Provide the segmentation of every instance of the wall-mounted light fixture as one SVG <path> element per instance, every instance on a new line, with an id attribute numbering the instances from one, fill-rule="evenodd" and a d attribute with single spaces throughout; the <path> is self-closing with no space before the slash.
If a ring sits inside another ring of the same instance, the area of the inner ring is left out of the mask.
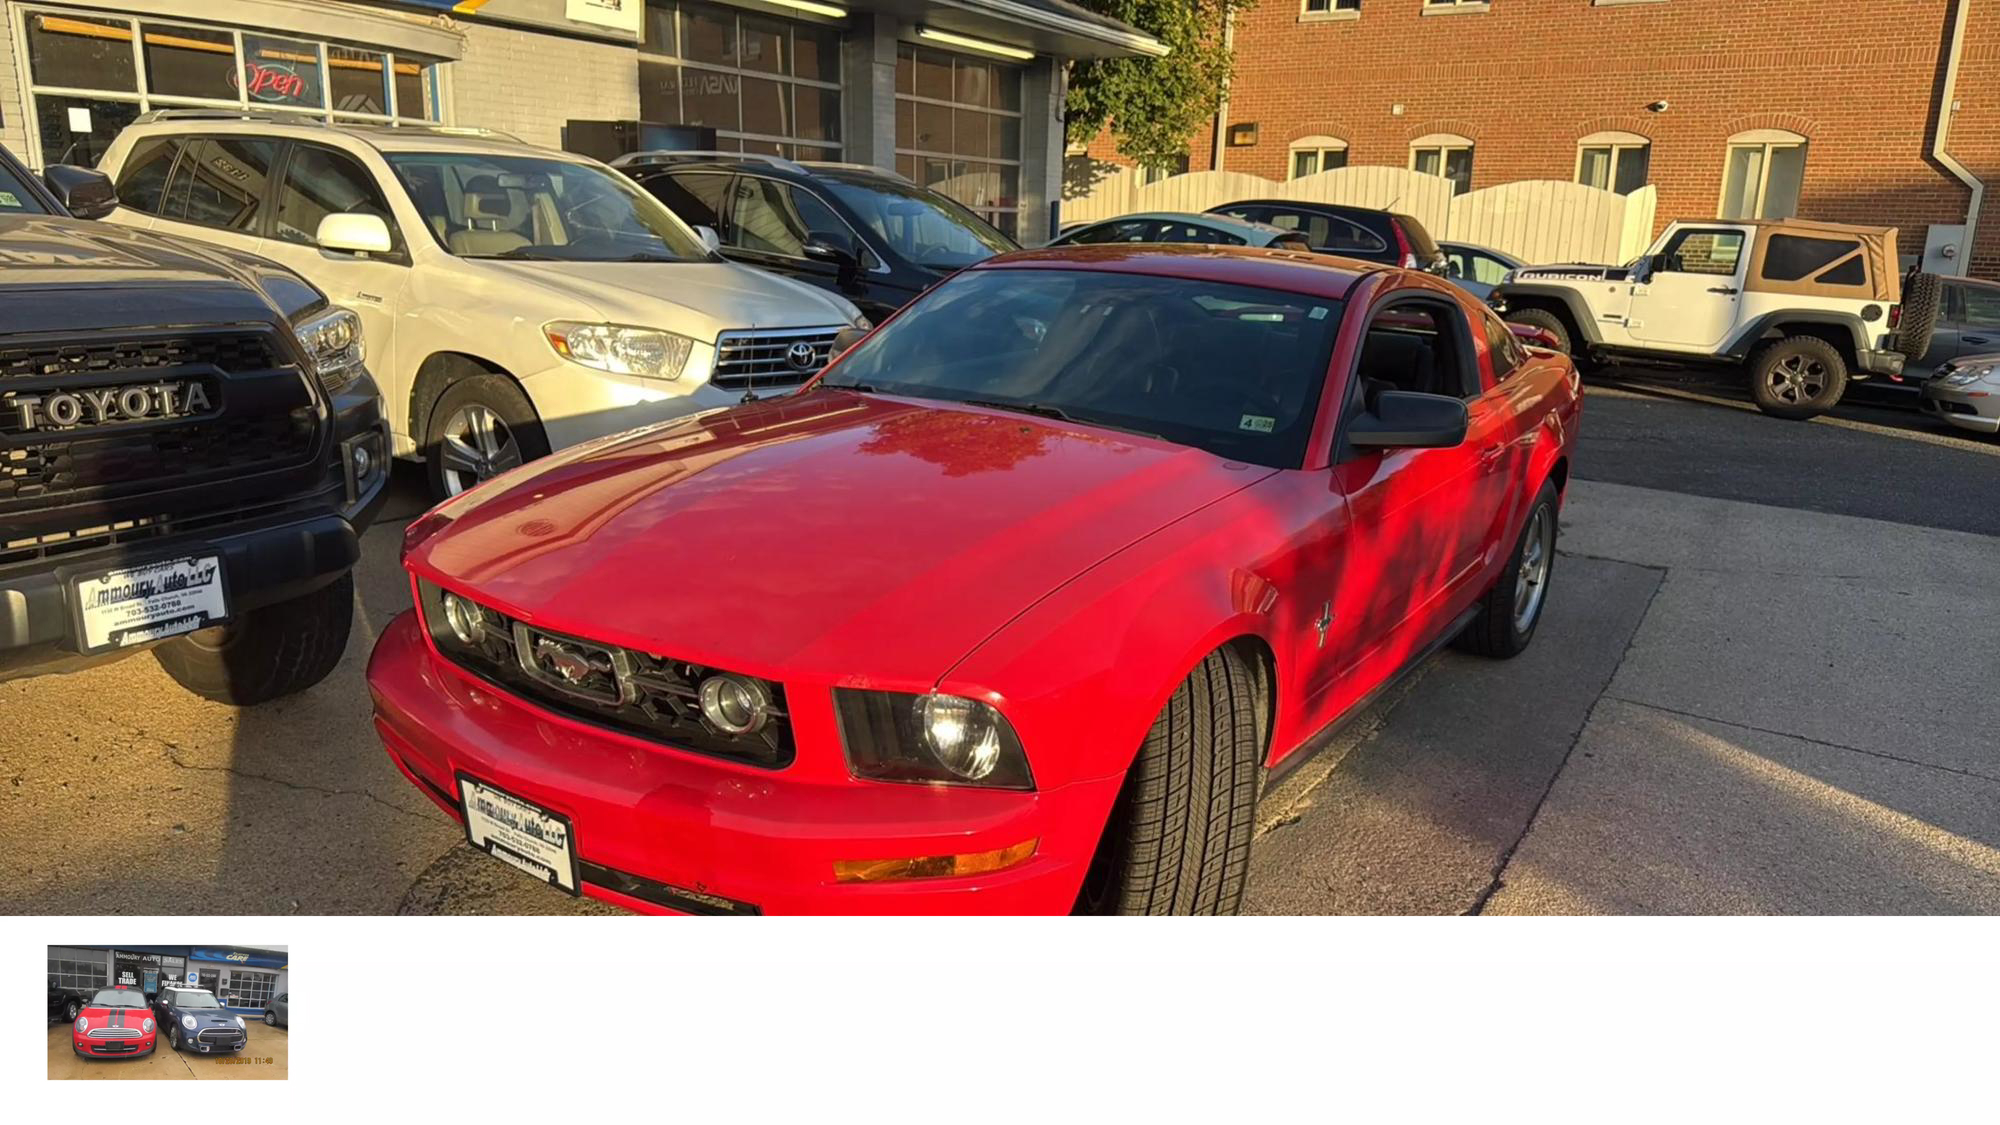
<path id="1" fill-rule="evenodd" d="M 1258 124 L 1254 122 L 1231 124 L 1227 130 L 1227 146 L 1232 147 L 1244 147 L 1253 146 L 1258 143 Z"/>
<path id="2" fill-rule="evenodd" d="M 985 53 L 1016 60 L 1029 60 L 1034 58 L 1034 52 L 1024 49 L 927 27 L 919 26 L 916 31 L 918 39 Z"/>

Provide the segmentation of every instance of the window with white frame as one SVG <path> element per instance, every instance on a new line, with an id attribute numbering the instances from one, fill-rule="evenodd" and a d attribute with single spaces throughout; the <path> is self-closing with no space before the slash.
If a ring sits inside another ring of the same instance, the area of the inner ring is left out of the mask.
<path id="1" fill-rule="evenodd" d="M 648 6 L 639 61 L 641 120 L 715 128 L 720 148 L 804 160 L 840 160 L 841 152 L 840 28 L 834 26 L 700 3 L 657 0 Z"/>
<path id="2" fill-rule="evenodd" d="M 266 1006 L 275 993 L 277 974 L 232 966 L 218 970 L 213 991 L 225 1006 L 240 1008 L 261 1008 Z"/>
<path id="3" fill-rule="evenodd" d="M 1409 167 L 1416 172 L 1446 177 L 1453 182 L 1453 195 L 1469 192 L 1472 175 L 1474 146 L 1472 141 L 1464 137 L 1451 134 L 1430 134 L 1411 141 Z"/>
<path id="4" fill-rule="evenodd" d="M 896 99 L 896 169 L 905 177 L 957 200 L 1010 237 L 1016 233 L 1020 191 L 1021 133 L 1021 70 L 1004 64 L 903 43 L 898 48 Z"/>
<path id="5" fill-rule="evenodd" d="M 1807 154 L 1807 137 L 1786 130 L 1766 129 L 1740 133 L 1728 139 L 1719 216 L 1725 219 L 1778 219 L 1796 216 Z"/>
<path id="6" fill-rule="evenodd" d="M 1155 183 L 1174 176 L 1188 173 L 1190 169 L 1190 158 L 1184 154 L 1174 160 L 1168 161 L 1142 162 L 1138 167 L 1139 179 L 1142 185 Z"/>
<path id="7" fill-rule="evenodd" d="M 1290 178 L 1295 179 L 1345 167 L 1348 162 L 1348 145 L 1343 139 L 1327 136 L 1309 136 L 1293 141 L 1290 146 Z"/>
<path id="8" fill-rule="evenodd" d="M 172 108 L 225 108 L 297 114 L 305 118 L 389 123 L 438 121 L 437 69 L 441 61 L 374 48 L 182 20 L 156 20 L 57 8 L 15 7 L 15 30 L 25 50 L 33 129 L 31 160 L 41 165 L 60 163 L 94 164 L 117 133 L 143 112 Z"/>
<path id="9" fill-rule="evenodd" d="M 1425 9 L 1449 9 L 1453 8 L 1482 9 L 1488 8 L 1491 0 L 1425 0 Z"/>
<path id="10" fill-rule="evenodd" d="M 108 972 L 105 958 L 101 953 L 87 959 L 80 951 L 59 953 L 52 951 L 47 961 L 48 983 L 53 986 L 87 992 L 107 986 Z"/>
<path id="11" fill-rule="evenodd" d="M 1330 16 L 1340 13 L 1358 13 L 1361 6 L 1361 0 L 1302 0 L 1301 12 L 1304 17 L 1321 16 Z"/>
<path id="12" fill-rule="evenodd" d="M 1649 183 L 1650 141 L 1645 137 L 1628 132 L 1602 131 L 1579 139 L 1575 178 L 1578 183 L 1623 194 L 1630 194 Z"/>

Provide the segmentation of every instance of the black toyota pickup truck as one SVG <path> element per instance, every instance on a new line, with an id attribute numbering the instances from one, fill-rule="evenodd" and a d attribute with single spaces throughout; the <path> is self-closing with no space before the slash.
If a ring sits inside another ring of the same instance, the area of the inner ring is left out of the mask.
<path id="1" fill-rule="evenodd" d="M 93 171 L 57 165 L 40 182 L 0 147 L 0 680 L 72 670 L 148 649 L 176 682 L 207 698 L 242 706 L 309 688 L 334 669 L 349 637 L 359 536 L 381 502 L 387 476 L 386 437 L 376 385 L 364 366 L 360 322 L 294 273 L 261 258 L 91 221 L 117 203 L 109 181 Z"/>

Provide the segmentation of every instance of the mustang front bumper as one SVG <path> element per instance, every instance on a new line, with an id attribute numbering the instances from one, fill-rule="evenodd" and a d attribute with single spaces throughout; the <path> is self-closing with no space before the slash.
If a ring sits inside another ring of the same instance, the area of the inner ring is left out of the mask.
<path id="1" fill-rule="evenodd" d="M 703 757 L 552 714 L 480 681 L 433 653 L 413 613 L 405 613 L 386 628 L 367 669 L 378 730 L 393 761 L 418 788 L 461 822 L 455 777 L 461 772 L 570 819 L 583 893 L 637 911 L 735 913 L 1064 913 L 1071 909 L 1122 778 L 1114 777 L 1033 792 L 876 783 L 807 775 L 800 762 L 779 771 Z M 1032 858 L 992 874 L 842 884 L 835 879 L 834 862 L 968 854 L 1011 847 L 1031 839 L 1040 841 Z"/>

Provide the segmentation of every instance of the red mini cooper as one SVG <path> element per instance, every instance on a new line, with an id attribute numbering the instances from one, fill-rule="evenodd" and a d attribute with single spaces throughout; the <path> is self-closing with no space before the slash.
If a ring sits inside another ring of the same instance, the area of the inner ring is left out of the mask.
<path id="1" fill-rule="evenodd" d="M 156 1027 L 145 995 L 134 988 L 107 988 L 96 991 L 90 1001 L 82 1007 L 72 1025 L 72 1048 L 78 1055 L 109 1058 L 152 1054 L 156 1045 Z"/>
<path id="2" fill-rule="evenodd" d="M 385 630 L 368 669 L 379 731 L 399 769 L 464 826 L 471 844 L 553 885 L 646 912 L 1231 912 L 1241 902 L 1261 783 L 1441 642 L 1504 658 L 1529 644 L 1544 608 L 1581 401 L 1569 360 L 1518 341 L 1485 306 L 1429 274 L 1291 251 L 1119 245 L 1027 252 L 991 259 L 940 284 L 847 351 L 800 392 L 572 448 L 447 502 L 407 528 L 404 553 L 418 607 Z"/>

